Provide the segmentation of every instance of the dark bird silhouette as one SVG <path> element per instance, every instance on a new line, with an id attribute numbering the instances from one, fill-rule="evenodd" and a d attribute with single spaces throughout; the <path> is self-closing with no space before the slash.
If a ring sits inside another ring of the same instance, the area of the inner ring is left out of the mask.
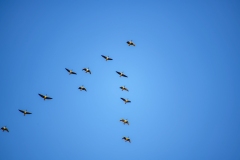
<path id="1" fill-rule="evenodd" d="M 124 74 L 123 73 L 123 72 L 116 71 L 116 74 L 117 72 L 120 76 L 121 78 L 121 76 L 125 77 L 129 77 Z"/>
<path id="2" fill-rule="evenodd" d="M 79 89 L 82 91 L 83 90 L 87 91 L 85 87 L 83 85 L 78 88 Z"/>
<path id="3" fill-rule="evenodd" d="M 130 144 L 131 142 L 131 141 L 129 137 L 125 137 L 121 138 L 124 139 L 126 143 L 128 141 Z"/>
<path id="4" fill-rule="evenodd" d="M 131 45 L 134 46 L 136 45 L 131 41 L 133 40 L 125 42 L 128 44 L 129 47 Z"/>
<path id="5" fill-rule="evenodd" d="M 4 132 L 5 131 L 9 132 L 8 128 L 5 126 L 0 129 Z"/>
<path id="6" fill-rule="evenodd" d="M 39 94 L 37 94 L 45 100 L 46 99 L 52 99 L 52 98 L 47 96 L 47 94 L 45 95 Z"/>
<path id="7" fill-rule="evenodd" d="M 109 60 L 114 60 L 108 56 L 101 55 L 106 61 Z"/>
<path id="8" fill-rule="evenodd" d="M 126 105 L 126 103 L 130 103 L 131 101 L 127 99 L 121 98 L 125 103 Z"/>
<path id="9" fill-rule="evenodd" d="M 26 111 L 28 110 L 23 111 L 25 110 L 20 110 L 19 108 L 19 111 L 23 113 L 25 117 L 26 114 L 31 114 L 33 113 Z"/>
<path id="10" fill-rule="evenodd" d="M 73 70 L 70 70 L 66 68 L 65 69 L 69 72 L 69 76 L 71 74 L 75 74 L 76 75 L 78 73 L 71 71 Z"/>
<path id="11" fill-rule="evenodd" d="M 89 68 L 83 68 L 82 70 L 86 71 L 85 72 L 85 73 L 89 72 L 91 75 L 91 72 Z"/>

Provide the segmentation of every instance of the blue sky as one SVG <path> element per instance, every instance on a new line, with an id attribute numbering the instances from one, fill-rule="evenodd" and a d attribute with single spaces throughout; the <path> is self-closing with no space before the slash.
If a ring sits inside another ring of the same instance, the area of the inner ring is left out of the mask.
<path id="1" fill-rule="evenodd" d="M 0 65 L 2 69 L 0 86 L 1 90 L 1 107 L 0 126 L 7 126 L 10 132 L 0 132 L 0 149 L 2 154 L 6 154 L 5 160 L 79 159 L 90 160 L 102 159 L 127 160 L 157 160 L 161 159 L 170 160 L 213 160 L 240 159 L 240 105 L 239 100 L 240 38 L 240 2 L 234 1 L 124 1 L 38 1 L 0 1 Z M 39 97 L 38 93 L 47 94 L 54 99 L 45 101 Z M 129 127 L 120 123 L 120 118 L 127 118 L 130 123 Z M 28 110 L 34 114 L 24 116 L 17 109 Z M 126 143 L 120 138 L 124 136 L 130 136 L 132 143 Z M 78 75 L 68 75 L 65 68 L 73 69 Z M 115 71 L 123 71 L 129 78 L 119 77 Z M 105 61 L 100 55 L 109 55 L 114 61 Z M 88 66 L 92 72 L 91 76 L 81 70 Z M 127 40 L 132 40 L 136 43 L 136 47 L 126 45 Z M 129 98 L 132 102 L 125 105 L 121 98 Z M 77 90 L 82 84 L 87 88 L 87 92 Z M 119 87 L 124 85 L 128 88 L 129 92 L 121 91 Z"/>

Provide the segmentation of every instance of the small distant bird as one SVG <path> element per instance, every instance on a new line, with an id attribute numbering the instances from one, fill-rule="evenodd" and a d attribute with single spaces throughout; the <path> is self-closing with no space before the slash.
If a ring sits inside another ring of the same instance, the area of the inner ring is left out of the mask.
<path id="1" fill-rule="evenodd" d="M 129 125 L 129 123 L 127 119 L 122 119 L 119 121 L 123 122 L 124 125 L 127 124 Z"/>
<path id="2" fill-rule="evenodd" d="M 114 60 L 108 56 L 100 55 L 105 59 L 107 60 L 105 61 L 110 60 Z"/>
<path id="3" fill-rule="evenodd" d="M 74 72 L 73 71 L 66 68 L 65 69 L 69 72 L 69 76 L 71 74 L 76 74 L 78 73 Z"/>
<path id="4" fill-rule="evenodd" d="M 133 40 L 125 42 L 129 45 L 128 46 L 132 45 L 135 46 L 135 44 L 131 41 Z"/>
<path id="5" fill-rule="evenodd" d="M 126 143 L 128 141 L 130 144 L 131 142 L 131 141 L 129 137 L 125 137 L 121 138 L 124 139 Z"/>
<path id="6" fill-rule="evenodd" d="M 131 101 L 127 99 L 121 98 L 125 103 L 126 105 L 126 103 L 130 103 Z"/>
<path id="7" fill-rule="evenodd" d="M 52 98 L 47 96 L 47 94 L 45 95 L 39 94 L 37 94 L 45 100 L 46 99 L 52 99 Z"/>
<path id="8" fill-rule="evenodd" d="M 121 86 L 120 89 L 122 89 L 122 92 L 124 90 L 129 91 L 125 86 Z"/>
<path id="9" fill-rule="evenodd" d="M 78 88 L 79 89 L 82 91 L 83 90 L 87 91 L 85 87 L 83 85 Z"/>
<path id="10" fill-rule="evenodd" d="M 19 108 L 19 111 L 23 113 L 25 117 L 26 114 L 31 114 L 33 113 L 26 111 L 28 110 L 23 111 L 25 110 L 20 110 Z"/>
<path id="11" fill-rule="evenodd" d="M 91 72 L 89 68 L 83 68 L 82 70 L 86 71 L 85 72 L 85 73 L 89 72 L 91 75 Z"/>
<path id="12" fill-rule="evenodd" d="M 8 128 L 5 126 L 0 129 L 4 132 L 5 131 L 9 132 Z"/>
<path id="13" fill-rule="evenodd" d="M 120 76 L 121 78 L 121 76 L 125 77 L 129 77 L 124 74 L 123 73 L 123 72 L 116 71 L 116 74 L 117 72 Z"/>

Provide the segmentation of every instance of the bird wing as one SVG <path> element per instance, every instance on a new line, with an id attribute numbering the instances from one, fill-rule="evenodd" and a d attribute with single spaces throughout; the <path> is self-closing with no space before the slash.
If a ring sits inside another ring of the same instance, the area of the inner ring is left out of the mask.
<path id="1" fill-rule="evenodd" d="M 120 98 L 124 101 L 126 100 L 124 98 Z"/>
<path id="2" fill-rule="evenodd" d="M 108 58 L 108 60 L 114 60 L 112 58 Z"/>
<path id="3" fill-rule="evenodd" d="M 4 129 L 8 132 L 9 132 L 8 128 Z"/>
<path id="4" fill-rule="evenodd" d="M 69 73 L 70 71 L 70 70 L 66 68 L 65 68 Z"/>
<path id="5" fill-rule="evenodd" d="M 125 89 L 126 91 L 130 91 L 126 88 Z"/>
<path id="6" fill-rule="evenodd" d="M 26 114 L 33 114 L 30 112 L 26 112 Z"/>
<path id="7" fill-rule="evenodd" d="M 91 71 L 89 70 L 90 75 L 91 73 Z"/>
<path id="8" fill-rule="evenodd" d="M 46 97 L 46 99 L 53 99 L 50 97 Z"/>
<path id="9" fill-rule="evenodd" d="M 124 74 L 121 75 L 124 77 L 129 77 Z"/>
<path id="10" fill-rule="evenodd" d="M 123 89 L 122 85 L 120 88 L 121 89 Z"/>
<path id="11" fill-rule="evenodd" d="M 120 76 L 121 73 L 117 71 L 115 72 L 118 73 Z"/>
<path id="12" fill-rule="evenodd" d="M 129 104 L 130 103 L 132 102 L 128 100 Z"/>
<path id="13" fill-rule="evenodd" d="M 86 71 L 86 68 L 81 69 L 84 70 Z"/>
<path id="14" fill-rule="evenodd" d="M 40 94 L 38 95 L 41 96 L 43 99 L 44 97 L 44 95 Z"/>
<path id="15" fill-rule="evenodd" d="M 102 57 L 106 59 L 107 57 L 103 55 L 101 55 Z"/>
<path id="16" fill-rule="evenodd" d="M 24 111 L 19 109 L 20 112 L 24 113 Z"/>
<path id="17" fill-rule="evenodd" d="M 71 74 L 76 74 L 76 72 L 71 72 Z"/>

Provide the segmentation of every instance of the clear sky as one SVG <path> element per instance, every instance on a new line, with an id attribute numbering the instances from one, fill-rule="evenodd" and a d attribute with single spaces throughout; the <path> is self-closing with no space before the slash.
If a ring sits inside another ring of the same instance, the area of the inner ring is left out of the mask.
<path id="1" fill-rule="evenodd" d="M 199 0 L 193 1 L 145 1 L 141 0 L 101 1 L 23 1 L 0 1 L 0 66 L 2 70 L 0 83 L 1 93 L 0 99 L 1 105 L 0 127 L 7 125 L 10 132 L 0 132 L 0 151 L 5 160 L 64 160 L 68 159 L 75 160 L 213 160 L 240 160 L 240 84 L 240 39 L 240 2 L 236 0 L 208 1 Z M 37 93 L 48 95 L 54 99 L 44 101 Z M 129 119 L 130 126 L 124 125 L 118 120 L 122 118 Z M 17 109 L 27 110 L 33 114 L 24 116 Z M 66 68 L 73 69 L 78 75 L 68 75 Z M 115 71 L 123 71 L 129 78 L 120 77 Z M 92 72 L 91 76 L 81 70 L 88 66 Z M 110 56 L 114 61 L 105 61 L 100 55 Z M 132 143 L 127 143 L 122 140 L 123 135 L 129 137 Z M 135 47 L 125 44 L 129 39 L 136 43 Z M 131 100 L 130 104 L 124 104 L 121 97 Z M 129 92 L 119 90 L 123 84 L 128 88 Z M 82 84 L 87 88 L 87 92 L 78 89 Z"/>

